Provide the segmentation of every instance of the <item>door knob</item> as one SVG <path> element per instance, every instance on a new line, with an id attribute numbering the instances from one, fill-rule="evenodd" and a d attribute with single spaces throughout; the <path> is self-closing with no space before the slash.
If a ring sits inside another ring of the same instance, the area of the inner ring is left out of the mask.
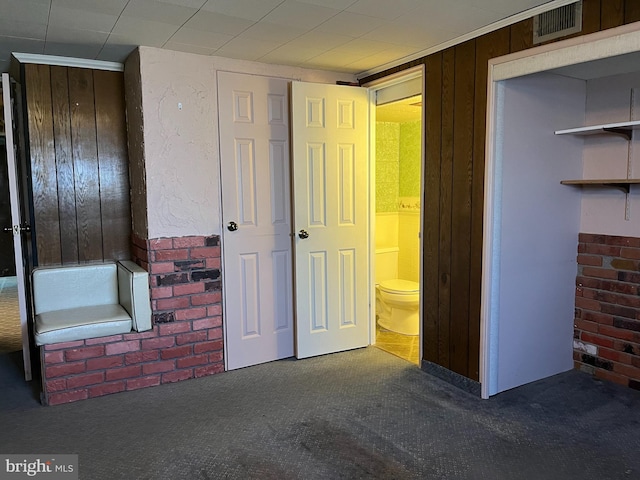
<path id="1" fill-rule="evenodd" d="M 298 234 L 299 238 L 302 239 L 306 239 L 309 237 L 309 233 L 306 230 L 302 229 L 301 229 Z"/>
<path id="2" fill-rule="evenodd" d="M 236 222 L 232 221 L 231 220 L 228 224 L 227 229 L 232 232 L 238 230 L 238 226 Z"/>
<path id="3" fill-rule="evenodd" d="M 13 232 L 13 227 L 5 227 L 4 226 L 3 231 L 9 233 Z"/>
<path id="4" fill-rule="evenodd" d="M 26 223 L 23 223 L 19 228 L 20 232 L 25 233 L 31 232 L 30 225 Z"/>

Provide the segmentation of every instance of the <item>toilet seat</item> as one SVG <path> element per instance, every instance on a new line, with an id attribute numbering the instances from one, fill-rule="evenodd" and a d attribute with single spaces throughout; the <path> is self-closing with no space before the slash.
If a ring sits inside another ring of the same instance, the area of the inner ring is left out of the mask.
<path id="1" fill-rule="evenodd" d="M 387 293 L 398 295 L 414 295 L 419 292 L 419 284 L 413 281 L 400 279 L 393 279 L 382 281 L 379 285 L 379 289 Z"/>

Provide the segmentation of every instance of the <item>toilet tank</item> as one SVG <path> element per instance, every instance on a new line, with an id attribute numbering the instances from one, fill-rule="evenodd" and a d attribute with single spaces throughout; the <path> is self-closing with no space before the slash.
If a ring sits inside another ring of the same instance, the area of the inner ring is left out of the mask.
<path id="1" fill-rule="evenodd" d="M 380 248 L 375 250 L 375 283 L 378 284 L 383 281 L 398 278 L 398 259 L 399 247 L 391 247 L 389 248 Z"/>

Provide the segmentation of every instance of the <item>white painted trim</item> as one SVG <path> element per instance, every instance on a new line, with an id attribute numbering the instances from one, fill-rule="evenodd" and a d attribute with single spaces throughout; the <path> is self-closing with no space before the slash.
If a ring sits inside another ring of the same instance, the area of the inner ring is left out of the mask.
<path id="1" fill-rule="evenodd" d="M 120 72 L 124 71 L 124 64 L 120 63 L 70 57 L 46 55 L 23 53 L 12 52 L 12 54 L 20 63 L 31 64 L 37 64 L 61 66 L 84 68 L 98 70 L 115 71 Z"/>
<path id="2" fill-rule="evenodd" d="M 357 78 L 364 78 L 368 76 L 373 75 L 409 62 L 432 54 L 500 29 L 530 18 L 547 11 L 577 2 L 579 0 L 553 0 L 540 6 L 529 9 L 463 35 L 405 57 L 362 72 L 356 75 Z"/>
<path id="3" fill-rule="evenodd" d="M 631 24 L 553 43 L 492 59 L 489 62 L 489 67 L 493 72 L 493 81 L 499 81 L 577 64 L 640 51 L 640 21 Z"/>

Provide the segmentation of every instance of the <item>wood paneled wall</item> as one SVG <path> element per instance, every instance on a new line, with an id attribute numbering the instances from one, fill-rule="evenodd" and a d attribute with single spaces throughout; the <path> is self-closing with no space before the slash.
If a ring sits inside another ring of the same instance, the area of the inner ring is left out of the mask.
<path id="1" fill-rule="evenodd" d="M 485 136 L 487 93 L 487 63 L 489 59 L 533 47 L 532 18 L 493 32 L 434 54 L 360 80 L 363 84 L 423 63 L 426 67 L 425 86 L 426 132 L 424 223 L 423 282 L 423 360 L 434 363 L 473 380 L 479 380 L 480 308 L 481 290 Z M 578 36 L 640 20 L 640 0 L 583 0 L 583 30 Z"/>
<path id="2" fill-rule="evenodd" d="M 28 146 L 31 168 L 35 239 L 38 265 L 55 265 L 130 258 L 130 239 L 131 225 L 123 73 L 46 65 L 26 64 L 24 68 L 24 83 L 26 101 Z"/>

